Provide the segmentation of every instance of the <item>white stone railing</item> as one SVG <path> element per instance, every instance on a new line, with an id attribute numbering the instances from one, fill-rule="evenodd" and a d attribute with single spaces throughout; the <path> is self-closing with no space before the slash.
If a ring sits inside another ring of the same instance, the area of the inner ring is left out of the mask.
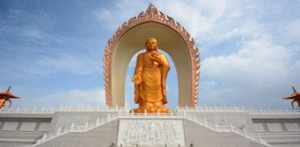
<path id="1" fill-rule="evenodd" d="M 153 145 L 142 144 L 128 145 L 118 144 L 120 145 L 114 144 L 113 144 L 109 147 L 153 147 Z M 176 145 L 172 144 L 156 144 L 155 147 L 194 147 L 194 146 L 193 144 L 187 145 L 182 145 L 180 144 Z"/>
<path id="2" fill-rule="evenodd" d="M 56 112 L 112 112 L 125 111 L 129 112 L 130 108 L 126 107 L 122 107 L 114 106 L 116 107 L 98 106 L 62 106 L 58 107 L 38 107 L 26 108 L 16 107 L 5 109 L 0 110 L 0 114 L 3 113 L 39 113 L 50 114 Z M 174 109 L 175 112 L 184 112 L 182 111 L 189 112 L 247 112 L 257 114 L 280 114 L 299 113 L 300 115 L 300 109 L 265 109 L 267 108 L 259 109 L 261 108 L 255 109 L 236 106 L 207 106 L 203 105 L 205 106 L 199 106 L 195 108 L 186 107 L 182 107 Z"/>
<path id="3" fill-rule="evenodd" d="M 17 107 L 0 110 L 0 114 L 3 113 L 30 113 L 28 114 L 35 113 L 42 113 L 49 114 L 57 112 L 116 112 L 120 111 L 129 110 L 128 108 L 120 107 L 115 107 L 97 106 L 62 106 L 58 107 L 39 107 L 25 108 Z"/>
<path id="4" fill-rule="evenodd" d="M 183 111 L 188 112 L 242 112 L 259 113 L 272 113 L 276 114 L 280 113 L 300 113 L 300 108 L 292 109 L 285 109 L 267 108 L 249 108 L 238 106 L 209 106 L 203 105 L 205 106 L 198 106 L 194 108 L 192 107 L 182 107 L 175 109 L 176 111 L 183 112 Z"/>

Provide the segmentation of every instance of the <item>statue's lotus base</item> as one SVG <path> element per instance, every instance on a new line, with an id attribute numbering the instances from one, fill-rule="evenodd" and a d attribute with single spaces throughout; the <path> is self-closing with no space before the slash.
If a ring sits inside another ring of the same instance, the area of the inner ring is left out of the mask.
<path id="1" fill-rule="evenodd" d="M 155 105 L 151 103 L 146 103 L 148 104 L 140 105 L 139 108 L 137 108 L 130 110 L 130 112 L 137 113 L 169 113 L 171 112 L 170 109 L 169 109 L 162 104 L 158 105 L 157 104 Z"/>

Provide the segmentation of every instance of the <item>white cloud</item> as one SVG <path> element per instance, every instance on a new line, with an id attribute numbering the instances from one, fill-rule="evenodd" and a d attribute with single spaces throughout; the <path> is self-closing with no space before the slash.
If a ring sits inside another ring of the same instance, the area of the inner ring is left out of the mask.
<path id="1" fill-rule="evenodd" d="M 285 79 L 287 76 L 289 60 L 289 54 L 286 48 L 272 44 L 269 40 L 254 40 L 245 43 L 238 51 L 227 56 L 210 57 L 206 59 L 202 62 L 203 66 L 202 67 L 203 74 L 205 74 L 205 76 L 212 77 L 222 80 L 229 79 L 233 81 L 240 82 L 246 81 L 247 84 L 251 84 L 255 85 L 259 82 L 266 80 L 272 82 L 279 78 L 281 80 Z M 252 79 L 255 79 L 259 81 L 253 81 Z"/>
<path id="2" fill-rule="evenodd" d="M 300 23 L 300 19 L 293 21 L 289 23 L 286 27 L 286 30 L 288 31 L 286 31 L 288 39 L 289 39 L 289 41 L 293 42 L 300 43 L 300 28 L 299 30 Z"/>
<path id="3" fill-rule="evenodd" d="M 93 14 L 102 26 L 110 29 L 113 30 L 115 29 L 124 22 L 128 20 L 130 18 L 137 15 L 140 12 L 144 10 L 144 9 L 147 5 L 147 3 L 143 1 L 134 1 L 134 2 L 130 0 L 119 0 L 114 3 L 114 4 L 110 9 L 106 8 L 102 8 L 93 12 Z"/>
<path id="4" fill-rule="evenodd" d="M 50 57 L 44 57 L 37 61 L 37 67 L 34 67 L 33 71 L 34 73 L 36 68 L 36 74 L 46 74 L 58 72 L 64 72 L 76 74 L 80 74 L 82 75 L 94 73 L 99 73 L 100 67 L 97 65 L 99 65 L 98 60 L 96 60 L 87 55 L 72 55 L 68 53 L 63 53 L 65 54 L 60 54 L 56 56 Z M 43 69 L 42 71 L 40 70 Z"/>
<path id="5" fill-rule="evenodd" d="M 115 28 L 117 24 L 116 20 L 113 15 L 112 12 L 105 8 L 102 9 L 98 11 L 95 11 L 94 13 L 97 19 L 100 23 L 109 24 L 111 28 L 113 25 L 113 28 Z"/>
<path id="6" fill-rule="evenodd" d="M 100 65 L 100 59 L 97 58 L 97 56 L 86 54 L 82 54 L 66 53 L 60 52 L 62 53 L 51 54 L 53 55 L 47 54 L 43 56 L 37 56 L 29 60 L 23 61 L 24 60 L 18 61 L 18 66 L 10 66 L 6 68 L 7 69 L 0 72 L 3 76 L 11 77 L 8 79 L 15 81 L 20 81 L 24 80 L 35 79 L 35 80 L 51 76 L 54 74 L 67 74 L 71 76 L 77 75 L 81 76 L 92 75 L 92 74 L 96 75 L 100 74 L 102 69 Z M 5 65 L 10 65 L 9 61 L 2 61 L 0 65 L 7 66 Z M 6 79 L 1 79 L 4 80 Z"/>
<path id="7" fill-rule="evenodd" d="M 103 88 L 99 87 L 95 88 L 83 89 L 77 89 L 59 90 L 51 93 L 49 92 L 44 92 L 41 94 L 38 90 L 40 89 L 36 87 L 35 91 L 28 91 L 32 89 L 30 88 L 20 88 L 20 85 L 18 89 L 17 86 L 14 90 L 15 93 L 21 97 L 22 98 L 14 101 L 12 107 L 31 108 L 36 107 L 34 108 L 48 107 L 71 106 L 105 106 L 105 92 Z"/>
<path id="8" fill-rule="evenodd" d="M 201 95 L 204 96 L 205 101 L 220 101 L 227 104 L 237 104 L 242 103 L 242 105 L 253 106 L 273 105 L 278 106 L 284 105 L 283 100 L 279 99 L 289 94 L 290 90 L 289 88 L 290 84 L 296 84 L 296 86 L 300 86 L 298 83 L 299 81 L 294 74 L 296 73 L 300 74 L 300 69 L 298 64 L 300 60 L 294 59 L 292 57 L 292 52 L 287 47 L 274 43 L 267 34 L 257 37 L 249 37 L 253 39 L 245 40 L 242 44 L 240 49 L 228 55 L 220 56 L 213 56 L 205 59 L 202 63 L 202 68 L 203 82 L 200 88 L 203 90 Z"/>
<path id="9" fill-rule="evenodd" d="M 8 79 L 11 81 L 21 81 L 25 79 L 30 79 L 41 76 L 44 77 L 49 76 L 49 74 L 58 73 L 65 73 L 77 75 L 87 75 L 101 72 L 101 65 L 100 67 L 101 59 L 94 52 L 95 48 L 89 46 L 90 42 L 86 39 L 82 39 L 81 36 L 75 36 L 61 35 L 64 34 L 55 30 L 59 28 L 53 25 L 59 22 L 42 10 L 37 14 L 27 10 L 11 8 L 6 14 L 0 15 L 1 22 L 0 23 L 0 33 L 2 36 L 0 39 L 0 48 L 1 52 L 0 57 L 1 59 L 0 66 L 6 67 L 6 70 L 1 70 L 0 74 L 6 78 L 0 79 L 2 83 Z M 80 40 L 83 47 L 78 47 L 73 44 L 79 44 L 77 40 Z"/>
<path id="10" fill-rule="evenodd" d="M 39 98 L 40 101 L 45 100 L 49 100 L 51 105 L 55 106 L 64 105 L 71 105 L 69 106 L 76 105 L 93 105 L 93 106 L 97 105 L 104 106 L 105 104 L 105 93 L 104 89 L 100 89 L 98 88 L 96 89 L 86 89 L 88 90 L 76 89 L 70 90 L 58 93 L 51 94 L 46 96 L 46 97 Z"/>
<path id="11" fill-rule="evenodd" d="M 226 6 L 226 1 L 224 0 L 218 0 L 190 1 L 176 1 L 176 2 L 169 0 L 165 1 L 157 2 L 157 3 L 165 13 L 174 18 L 183 24 L 183 26 L 186 26 L 189 31 L 194 37 L 198 38 L 199 36 L 206 37 L 212 33 L 213 33 L 213 29 L 215 25 L 219 18 L 223 16 Z"/>

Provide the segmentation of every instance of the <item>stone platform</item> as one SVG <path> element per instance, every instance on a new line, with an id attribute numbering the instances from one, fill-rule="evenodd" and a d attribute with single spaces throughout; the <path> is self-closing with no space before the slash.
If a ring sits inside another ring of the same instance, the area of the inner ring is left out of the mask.
<path id="1" fill-rule="evenodd" d="M 228 147 L 272 147 L 296 147 L 300 146 L 300 112 L 284 111 L 280 110 L 262 111 L 243 109 L 236 107 L 204 107 L 196 109 L 178 109 L 168 115 L 157 114 L 153 115 L 146 114 L 140 115 L 134 115 L 129 113 L 128 109 L 88 108 L 65 108 L 53 110 L 48 109 L 34 110 L 25 109 L 9 110 L 0 112 L 0 146 L 3 147 L 138 147 L 192 147 Z"/>

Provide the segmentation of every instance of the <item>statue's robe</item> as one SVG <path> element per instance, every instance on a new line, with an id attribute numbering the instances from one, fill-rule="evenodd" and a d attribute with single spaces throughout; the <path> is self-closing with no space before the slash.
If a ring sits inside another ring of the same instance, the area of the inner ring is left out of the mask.
<path id="1" fill-rule="evenodd" d="M 157 56 L 161 59 L 162 63 L 160 64 L 157 62 L 152 60 L 150 56 L 151 56 L 151 52 L 147 51 L 138 55 L 135 70 L 134 78 L 138 76 L 142 79 L 142 82 L 138 84 L 135 83 L 135 102 L 141 106 L 139 107 L 145 107 L 143 106 L 149 103 L 156 104 L 161 104 L 162 105 L 167 103 L 166 92 L 166 80 L 169 69 L 169 64 L 166 57 L 162 54 L 157 51 L 155 52 L 160 56 Z"/>

